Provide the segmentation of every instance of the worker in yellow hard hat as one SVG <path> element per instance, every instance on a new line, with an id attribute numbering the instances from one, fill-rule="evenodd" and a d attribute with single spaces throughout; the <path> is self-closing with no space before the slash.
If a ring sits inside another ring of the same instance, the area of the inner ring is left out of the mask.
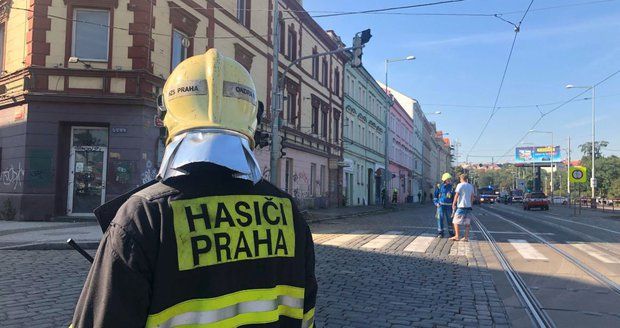
<path id="1" fill-rule="evenodd" d="M 446 172 L 441 176 L 442 183 L 437 185 L 437 188 L 435 189 L 433 201 L 437 208 L 436 216 L 437 220 L 437 237 L 444 237 L 444 220 L 446 221 L 449 235 L 453 237 L 452 226 L 452 202 L 454 198 L 454 189 L 452 183 L 452 175 Z"/>
<path id="2" fill-rule="evenodd" d="M 260 111 L 255 86 L 249 73 L 237 62 L 220 54 L 217 50 L 211 49 L 205 53 L 186 59 L 175 68 L 164 85 L 161 105 L 168 137 L 158 179 L 100 207 L 95 212 L 105 232 L 76 307 L 72 327 L 231 327 L 246 326 L 313 327 L 317 285 L 314 270 L 314 251 L 311 233 L 290 195 L 261 179 L 261 171 L 252 151 L 256 143 L 254 136 Z"/>

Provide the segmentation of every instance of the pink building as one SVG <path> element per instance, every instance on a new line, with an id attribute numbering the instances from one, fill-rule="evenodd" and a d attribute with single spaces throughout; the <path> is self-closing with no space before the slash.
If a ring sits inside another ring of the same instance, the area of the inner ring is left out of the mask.
<path id="1" fill-rule="evenodd" d="M 412 196 L 414 151 L 413 144 L 414 127 L 412 118 L 407 113 L 395 98 L 394 103 L 390 110 L 389 123 L 389 129 L 390 133 L 389 138 L 389 169 L 393 177 L 390 182 L 389 187 L 389 199 L 392 200 L 395 188 L 398 193 L 398 203 L 406 202 L 407 196 Z"/>

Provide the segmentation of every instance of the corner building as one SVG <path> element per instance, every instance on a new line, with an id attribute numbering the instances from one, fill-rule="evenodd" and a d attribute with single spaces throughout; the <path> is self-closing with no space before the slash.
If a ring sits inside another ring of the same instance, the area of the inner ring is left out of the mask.
<path id="1" fill-rule="evenodd" d="M 1 69 L 0 82 L 0 204 L 7 219 L 42 220 L 61 216 L 90 217 L 93 208 L 155 177 L 163 154 L 165 135 L 156 107 L 156 99 L 167 77 L 177 64 L 186 58 L 215 47 L 225 55 L 236 59 L 249 70 L 256 84 L 258 97 L 268 109 L 271 101 L 272 21 L 272 1 L 244 0 L 208 1 L 178 0 L 167 1 L 143 0 L 0 0 Z M 342 119 L 344 55 L 335 55 L 295 65 L 287 75 L 284 110 L 281 114 L 285 156 L 278 160 L 279 186 L 294 196 L 302 207 L 323 207 L 339 205 L 341 199 Z M 277 18 L 280 25 L 280 72 L 295 58 L 316 52 L 329 51 L 338 48 L 338 36 L 325 32 L 303 9 L 301 1 L 281 0 L 282 16 Z M 269 148 L 257 150 L 257 156 L 266 177 L 269 173 Z M 268 130 L 272 116 L 266 112 L 267 116 L 261 129 Z"/>

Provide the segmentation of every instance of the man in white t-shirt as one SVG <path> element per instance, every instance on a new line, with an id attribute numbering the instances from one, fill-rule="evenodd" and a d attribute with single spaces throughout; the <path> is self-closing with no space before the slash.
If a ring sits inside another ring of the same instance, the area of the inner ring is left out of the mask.
<path id="1" fill-rule="evenodd" d="M 465 174 L 460 174 L 460 182 L 457 186 L 455 192 L 455 197 L 452 205 L 454 216 L 453 222 L 455 231 L 455 236 L 449 239 L 456 241 L 460 240 L 467 241 L 469 233 L 471 222 L 474 217 L 472 211 L 472 207 L 474 199 L 474 186 L 468 183 L 468 176 Z M 465 225 L 466 229 L 464 238 L 460 239 L 460 234 L 459 225 Z"/>

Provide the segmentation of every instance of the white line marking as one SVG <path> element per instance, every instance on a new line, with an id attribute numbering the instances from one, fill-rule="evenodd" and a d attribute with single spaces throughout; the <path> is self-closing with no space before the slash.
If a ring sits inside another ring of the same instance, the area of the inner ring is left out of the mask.
<path id="1" fill-rule="evenodd" d="M 339 246 L 344 244 L 352 240 L 363 236 L 366 231 L 354 231 L 349 234 L 344 234 L 337 237 L 329 240 L 321 244 L 325 245 L 334 246 Z"/>
<path id="2" fill-rule="evenodd" d="M 546 261 L 549 259 L 541 253 L 525 240 L 519 239 L 508 239 L 508 242 L 518 251 L 521 256 L 527 260 L 541 260 Z"/>
<path id="3" fill-rule="evenodd" d="M 361 246 L 361 248 L 374 249 L 378 249 L 383 247 L 398 237 L 404 232 L 400 231 L 389 231 L 384 234 L 378 236 L 365 244 Z"/>
<path id="4" fill-rule="evenodd" d="M 582 251 L 604 263 L 620 263 L 620 259 L 619 259 L 604 252 L 590 245 L 581 243 L 575 243 L 570 245 Z"/>
<path id="5" fill-rule="evenodd" d="M 426 251 L 431 244 L 432 242 L 435 238 L 433 235 L 429 234 L 422 234 L 414 239 L 409 245 L 405 247 L 404 251 L 409 252 L 417 252 L 422 253 L 426 252 Z"/>

